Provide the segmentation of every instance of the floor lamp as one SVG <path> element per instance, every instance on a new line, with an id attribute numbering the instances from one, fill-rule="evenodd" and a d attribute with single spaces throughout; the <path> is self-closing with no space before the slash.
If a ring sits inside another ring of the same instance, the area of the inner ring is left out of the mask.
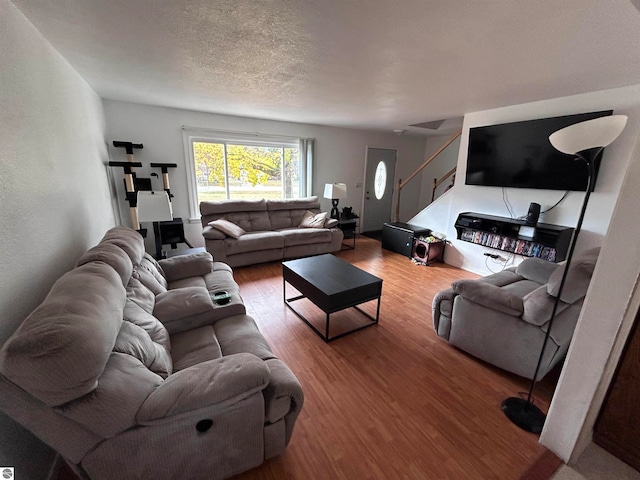
<path id="1" fill-rule="evenodd" d="M 565 266 L 537 364 L 526 399 L 515 397 L 506 398 L 502 403 L 502 410 L 509 419 L 520 428 L 533 433 L 541 433 L 546 418 L 545 414 L 531 402 L 533 392 L 547 343 L 552 327 L 567 276 L 577 240 L 582 224 L 592 188 L 595 170 L 594 162 L 603 149 L 617 138 L 625 127 L 628 117 L 621 114 L 596 118 L 566 127 L 551 134 L 549 138 L 552 145 L 561 152 L 575 156 L 576 160 L 585 161 L 588 172 L 587 187 L 579 217 L 568 252 Z"/>

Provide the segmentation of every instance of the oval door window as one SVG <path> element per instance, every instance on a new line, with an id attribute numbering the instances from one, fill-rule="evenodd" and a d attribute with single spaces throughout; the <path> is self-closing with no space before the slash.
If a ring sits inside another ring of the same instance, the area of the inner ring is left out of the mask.
<path id="1" fill-rule="evenodd" d="M 380 161 L 377 166 L 375 174 L 374 185 L 374 191 L 376 199 L 380 200 L 384 195 L 386 186 L 387 176 L 387 171 L 385 163 L 382 161 Z"/>

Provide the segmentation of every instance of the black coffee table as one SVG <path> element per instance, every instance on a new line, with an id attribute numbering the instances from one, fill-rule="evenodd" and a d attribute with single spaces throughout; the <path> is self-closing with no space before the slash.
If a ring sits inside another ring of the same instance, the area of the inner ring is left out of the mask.
<path id="1" fill-rule="evenodd" d="M 382 279 L 368 273 L 330 254 L 316 256 L 283 262 L 283 299 L 287 306 L 319 335 L 324 341 L 328 342 L 378 323 L 380 308 L 380 299 L 382 288 Z M 330 323 L 330 314 L 353 307 L 372 321 L 334 336 L 329 337 Z M 326 314 L 325 333 L 321 332 L 300 313 L 293 308 L 291 301 L 307 298 Z M 356 306 L 377 299 L 376 317 L 371 316 Z M 286 298 L 286 286 L 287 282 L 302 294 L 291 298 Z"/>

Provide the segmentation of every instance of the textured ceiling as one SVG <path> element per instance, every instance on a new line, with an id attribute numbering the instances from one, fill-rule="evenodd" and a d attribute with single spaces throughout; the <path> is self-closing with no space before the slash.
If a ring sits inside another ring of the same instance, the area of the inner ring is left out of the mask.
<path id="1" fill-rule="evenodd" d="M 235 115 L 344 127 L 420 131 L 411 124 L 459 117 L 468 112 L 640 83 L 640 13 L 629 0 L 211 0 L 55 0 L 12 0 L 21 11 L 103 98 Z"/>

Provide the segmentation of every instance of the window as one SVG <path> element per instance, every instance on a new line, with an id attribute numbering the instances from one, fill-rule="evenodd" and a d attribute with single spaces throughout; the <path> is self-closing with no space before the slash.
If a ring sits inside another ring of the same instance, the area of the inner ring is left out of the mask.
<path id="1" fill-rule="evenodd" d="M 203 201 L 212 201 L 228 199 L 270 199 L 299 198 L 307 195 L 309 179 L 306 171 L 311 171 L 310 164 L 308 141 L 290 137 L 274 137 L 263 135 L 233 134 L 222 132 L 205 132 L 185 128 L 184 135 L 189 186 L 191 218 L 199 218 L 199 203 Z"/>
<path id="2" fill-rule="evenodd" d="M 387 178 L 387 171 L 385 163 L 382 161 L 380 161 L 377 166 L 375 173 L 374 184 L 374 191 L 376 199 L 380 200 L 384 195 L 386 186 Z"/>

